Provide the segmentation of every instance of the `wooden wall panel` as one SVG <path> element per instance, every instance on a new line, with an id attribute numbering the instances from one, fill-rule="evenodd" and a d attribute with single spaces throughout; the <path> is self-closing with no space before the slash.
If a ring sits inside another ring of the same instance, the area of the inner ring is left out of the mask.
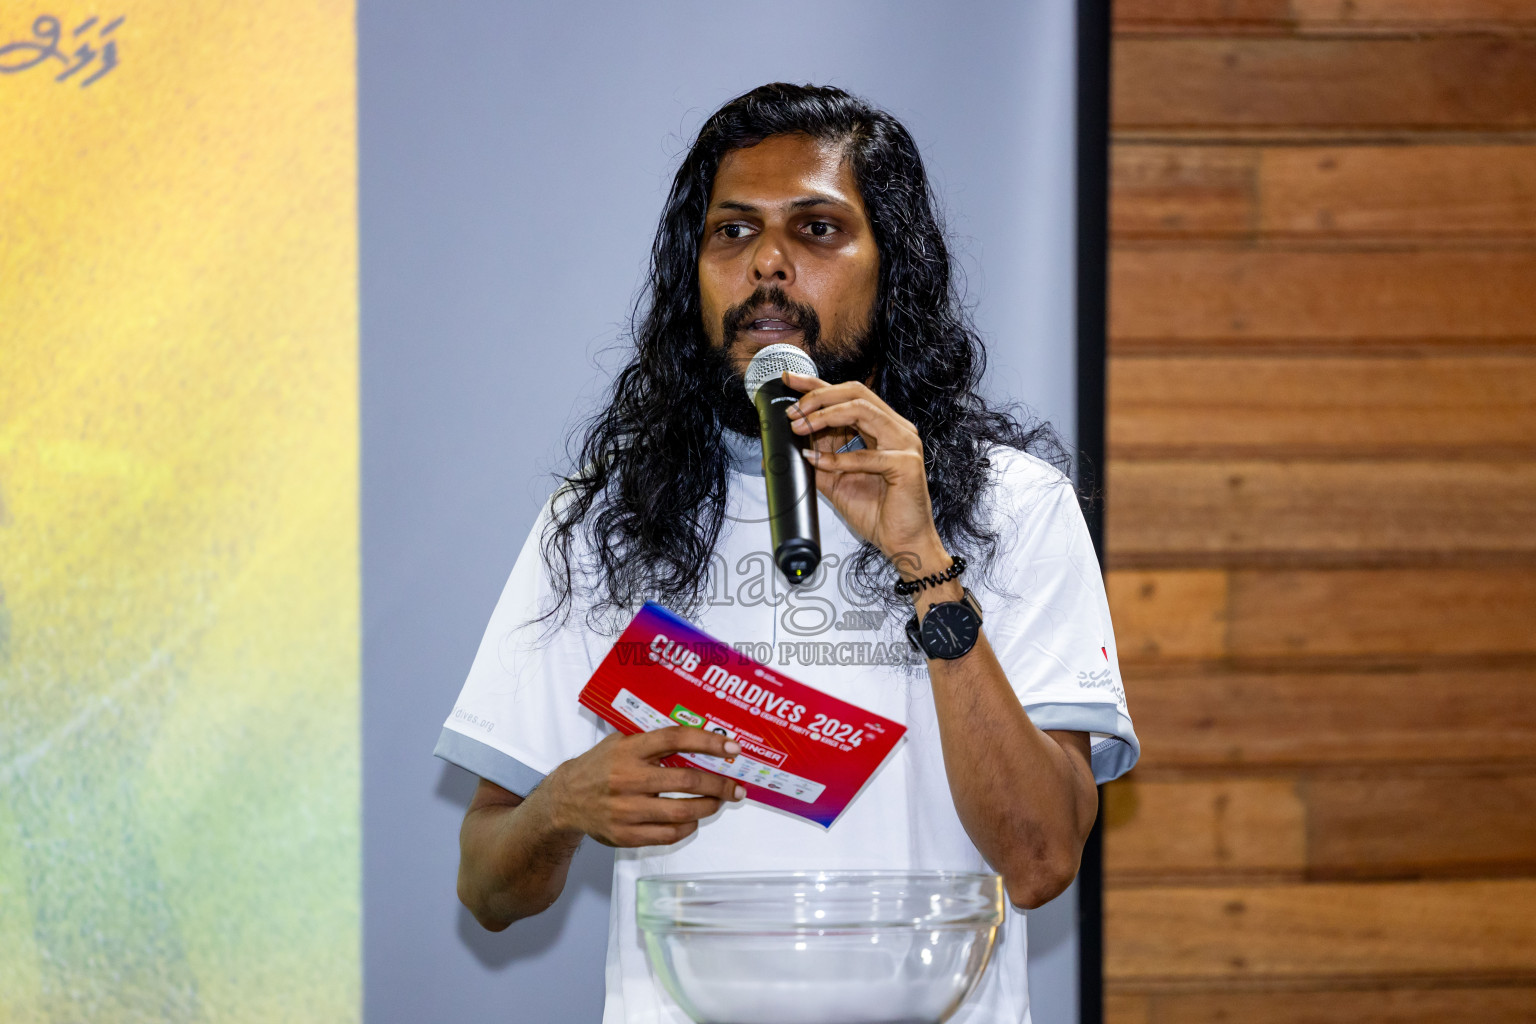
<path id="1" fill-rule="evenodd" d="M 1531 1007 L 1536 1004 L 1536 987 L 1459 987 L 1441 990 L 1420 988 L 1337 991 L 1189 994 L 1111 997 L 1106 1014 L 1107 1024 L 1527 1024 L 1532 1018 Z"/>
<path id="2" fill-rule="evenodd" d="M 1275 32 L 1290 28 L 1294 24 L 1290 0 L 1115 0 L 1112 9 L 1116 32 L 1122 35 L 1136 32 L 1220 30 L 1224 32 L 1263 31 Z"/>
<path id="3" fill-rule="evenodd" d="M 1257 231 L 1267 238 L 1344 238 L 1411 237 L 1428 240 L 1536 235 L 1536 168 L 1531 147 L 1491 144 L 1430 146 L 1276 147 L 1264 150 L 1259 161 L 1257 189 L 1262 198 L 1257 215 Z"/>
<path id="4" fill-rule="evenodd" d="M 1439 240 L 1536 236 L 1536 180 L 1529 146 L 1491 143 L 1409 147 L 1372 145 L 1336 146 L 1167 145 L 1150 143 L 1118 146 L 1112 157 L 1112 225 L 1118 239 L 1209 239 L 1343 241 L 1396 239 Z"/>
<path id="5" fill-rule="evenodd" d="M 1207 776 L 1121 779 L 1105 788 L 1106 877 L 1112 887 L 1179 882 L 1231 885 L 1246 879 L 1292 880 L 1389 879 L 1536 874 L 1536 773 L 1529 768 L 1503 770 L 1482 766 L 1449 770 L 1439 766 L 1345 773 L 1313 770 L 1293 775 L 1240 778 Z"/>
<path id="6" fill-rule="evenodd" d="M 1312 134 L 1344 130 L 1458 130 L 1523 131 L 1536 127 L 1536 38 L 1446 35 L 1421 38 L 1303 40 L 1259 38 L 1121 39 L 1115 44 L 1112 109 L 1113 126 L 1120 132 L 1259 131 Z"/>
<path id="7" fill-rule="evenodd" d="M 1109 463 L 1108 490 L 1115 497 L 1107 512 L 1107 537 L 1117 566 L 1208 561 L 1224 564 L 1273 564 L 1304 556 L 1312 563 L 1432 559 L 1444 553 L 1459 555 L 1536 556 L 1536 462 L 1368 462 L 1115 460 Z"/>
<path id="8" fill-rule="evenodd" d="M 1486 769 L 1474 772 L 1462 771 L 1313 778 L 1303 785 L 1307 821 L 1306 868 L 1312 877 L 1359 877 L 1364 878 L 1461 875 L 1536 874 L 1536 774 L 1525 772 L 1508 774 Z M 1536 914 L 1536 903 L 1527 909 Z"/>
<path id="9" fill-rule="evenodd" d="M 1453 356 L 1293 357 L 1250 354 L 1241 356 L 1119 356 L 1111 359 L 1108 377 L 1110 417 L 1108 443 L 1111 458 L 1164 458 L 1181 454 L 1224 458 L 1266 455 L 1277 458 L 1360 457 L 1461 457 L 1536 453 L 1536 357 L 1505 355 Z"/>
<path id="10" fill-rule="evenodd" d="M 1261 152 L 1253 147 L 1221 146 L 1180 146 L 1151 144 L 1117 146 L 1111 154 L 1111 225 L 1117 239 L 1249 238 L 1254 233 L 1258 212 L 1258 170 Z"/>
<path id="11" fill-rule="evenodd" d="M 1473 29 L 1516 32 L 1536 27 L 1536 6 L 1528 0 L 1292 0 L 1293 13 L 1300 23 L 1321 28 L 1448 28 L 1460 30 Z"/>
<path id="12" fill-rule="evenodd" d="M 1107 1019 L 1120 1024 L 1413 1024 L 1536 1020 L 1536 582 L 1536 234 L 1536 2 L 1517 0 L 1119 0 L 1115 25 L 1106 558 L 1118 647 L 1144 756 L 1135 772 L 1105 789 Z"/>
<path id="13" fill-rule="evenodd" d="M 1141 341 L 1303 341 L 1340 343 L 1363 340 L 1485 339 L 1536 340 L 1536 303 L 1529 298 L 1536 286 L 1536 247 L 1410 251 L 1261 251 L 1203 248 L 1121 248 L 1111 254 L 1109 328 L 1114 346 Z"/>
<path id="14" fill-rule="evenodd" d="M 1226 615 L 1228 576 L 1222 571 L 1110 572 L 1106 580 L 1118 652 L 1122 662 L 1155 659 L 1209 659 L 1226 655 Z"/>
<path id="15" fill-rule="evenodd" d="M 1151 1024 L 1152 998 L 1142 994 L 1132 994 L 1110 993 L 1104 998 L 1103 1017 L 1105 1024 Z"/>
<path id="16" fill-rule="evenodd" d="M 1230 573 L 1227 647 L 1231 656 L 1251 659 L 1403 657 L 1482 658 L 1536 656 L 1536 569 L 1489 569 L 1241 570 Z"/>
<path id="17" fill-rule="evenodd" d="M 1536 7 L 1527 0 L 1116 0 L 1113 10 L 1116 30 L 1121 34 L 1146 33 L 1288 34 L 1295 32 L 1391 32 L 1443 30 L 1515 33 L 1536 27 Z"/>
<path id="18" fill-rule="evenodd" d="M 1112 841 L 1106 845 L 1105 875 L 1112 886 L 1134 876 L 1265 874 L 1301 875 L 1307 863 L 1306 810 L 1293 778 L 1166 781 L 1123 780 L 1104 788 L 1104 825 Z"/>
<path id="19" fill-rule="evenodd" d="M 1536 879 L 1353 884 L 1321 883 L 1239 887 L 1164 886 L 1115 889 L 1105 935 L 1105 972 L 1119 986 L 1149 990 L 1179 986 L 1285 982 L 1314 985 L 1320 981 L 1385 982 L 1428 978 L 1536 982 Z"/>
<path id="20" fill-rule="evenodd" d="M 1154 778 L 1162 770 L 1223 770 L 1230 772 L 1299 767 L 1377 767 L 1384 775 L 1400 771 L 1403 765 L 1430 764 L 1536 765 L 1536 666 L 1430 668 L 1412 667 L 1370 672 L 1283 671 L 1279 672 L 1234 672 L 1216 667 L 1160 669 L 1140 664 L 1131 671 L 1133 711 L 1144 754 L 1136 773 Z"/>
<path id="21" fill-rule="evenodd" d="M 1387 660 L 1420 657 L 1497 659 L 1536 654 L 1536 568 L 1458 569 L 1290 569 L 1110 571 L 1108 586 L 1120 657 L 1127 662 L 1230 658 L 1269 661 L 1302 658 Z"/>

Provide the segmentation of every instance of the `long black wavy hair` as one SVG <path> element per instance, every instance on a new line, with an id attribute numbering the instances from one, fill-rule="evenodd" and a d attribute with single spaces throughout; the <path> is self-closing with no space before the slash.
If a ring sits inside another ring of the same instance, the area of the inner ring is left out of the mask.
<path id="1" fill-rule="evenodd" d="M 729 456 L 721 443 L 719 361 L 703 331 L 697 266 L 706 213 L 717 169 L 725 154 L 777 135 L 800 134 L 843 147 L 871 221 L 879 256 L 878 294 L 869 339 L 876 349 L 874 389 L 894 410 L 914 424 L 923 440 L 935 526 L 947 546 L 984 565 L 997 546 L 983 505 L 989 477 L 988 449 L 1000 445 L 1031 452 L 1064 469 L 1068 456 L 1050 427 L 988 404 L 977 391 L 985 366 L 985 351 L 954 282 L 949 252 L 919 152 L 910 134 L 893 116 L 837 88 L 774 83 L 732 99 L 706 121 L 675 175 L 653 246 L 649 290 L 638 299 L 630 324 L 635 356 L 615 377 L 608 405 L 584 424 L 582 439 L 541 541 L 557 600 L 542 618 L 562 617 L 579 587 L 591 585 L 593 623 L 652 599 L 685 614 L 698 607 L 725 515 Z M 866 542 L 853 560 L 850 577 L 862 588 L 896 602 L 889 585 L 896 575 L 879 551 Z M 588 560 L 576 564 L 578 531 L 586 531 Z"/>

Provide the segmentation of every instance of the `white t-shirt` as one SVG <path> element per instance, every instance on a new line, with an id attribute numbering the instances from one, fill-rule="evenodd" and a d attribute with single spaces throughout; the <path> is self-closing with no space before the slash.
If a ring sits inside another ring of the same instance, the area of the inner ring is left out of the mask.
<path id="1" fill-rule="evenodd" d="M 927 672 L 904 638 L 904 620 L 856 591 L 846 570 L 859 542 L 824 498 L 819 505 L 823 567 L 812 580 L 791 589 L 772 564 L 764 487 L 754 447 L 735 444 L 725 523 L 714 554 L 707 599 L 689 620 L 719 641 L 756 644 L 754 655 L 801 682 L 907 725 L 906 739 L 830 829 L 747 801 L 726 806 L 686 839 L 672 846 L 617 850 L 612 892 L 604 1024 L 688 1024 L 688 1018 L 654 982 L 636 924 L 636 879 L 648 874 L 714 871 L 859 870 L 988 870 L 960 823 L 948 788 Z M 1092 733 L 1092 766 L 1100 783 L 1128 771 L 1140 752 L 1125 703 L 1102 578 L 1070 480 L 1046 463 L 1010 449 L 996 449 L 991 456 L 994 478 L 989 504 L 1001 541 L 989 574 L 974 566 L 963 579 L 983 607 L 985 632 L 1010 683 L 1036 727 Z M 547 504 L 519 556 L 438 745 L 437 755 L 523 796 L 562 762 L 582 754 L 612 729 L 577 702 L 577 695 L 616 638 L 592 630 L 580 605 L 551 637 L 529 621 L 549 607 L 551 595 L 539 544 L 550 512 Z M 952 1020 L 959 1024 L 1028 1022 L 1025 914 L 1010 908 L 994 958 L 978 990 Z"/>

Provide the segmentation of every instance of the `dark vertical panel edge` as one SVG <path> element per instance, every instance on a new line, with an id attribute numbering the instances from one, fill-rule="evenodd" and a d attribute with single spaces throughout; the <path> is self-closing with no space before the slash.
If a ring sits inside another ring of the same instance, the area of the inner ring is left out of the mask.
<path id="1" fill-rule="evenodd" d="M 1104 511 L 1107 497 L 1105 485 L 1107 276 L 1111 26 L 1111 0 L 1078 0 L 1076 19 L 1076 269 L 1077 471 L 1088 528 L 1102 568 Z M 1079 1018 L 1082 1024 L 1103 1024 L 1103 846 L 1101 814 L 1084 847 L 1079 878 Z"/>

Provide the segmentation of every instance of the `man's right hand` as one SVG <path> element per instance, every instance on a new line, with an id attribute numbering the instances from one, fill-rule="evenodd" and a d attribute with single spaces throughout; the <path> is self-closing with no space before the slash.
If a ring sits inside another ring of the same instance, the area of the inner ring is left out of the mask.
<path id="1" fill-rule="evenodd" d="M 496 930 L 546 909 L 558 898 L 583 833 L 609 846 L 633 847 L 671 844 L 695 832 L 701 819 L 715 812 L 725 800 L 742 800 L 745 790 L 734 781 L 699 769 L 661 766 L 660 760 L 674 753 L 701 753 L 727 758 L 740 754 L 739 746 L 720 734 L 681 725 L 632 736 L 610 735 L 584 754 L 558 766 L 526 799 L 482 779 L 463 821 L 458 895 L 485 928 Z M 662 798 L 660 793 L 689 793 L 691 798 Z"/>
<path id="2" fill-rule="evenodd" d="M 559 766 L 542 785 L 551 801 L 550 813 L 553 826 L 562 831 L 581 832 L 610 847 L 635 847 L 672 844 L 696 831 L 699 820 L 713 814 L 723 802 L 741 800 L 746 792 L 736 781 L 697 768 L 662 766 L 660 760 L 675 753 L 696 753 L 728 758 L 741 753 L 738 745 L 720 734 L 696 728 L 675 726 L 629 736 L 609 735 L 586 753 Z M 661 793 L 692 793 L 692 798 L 660 797 Z"/>

